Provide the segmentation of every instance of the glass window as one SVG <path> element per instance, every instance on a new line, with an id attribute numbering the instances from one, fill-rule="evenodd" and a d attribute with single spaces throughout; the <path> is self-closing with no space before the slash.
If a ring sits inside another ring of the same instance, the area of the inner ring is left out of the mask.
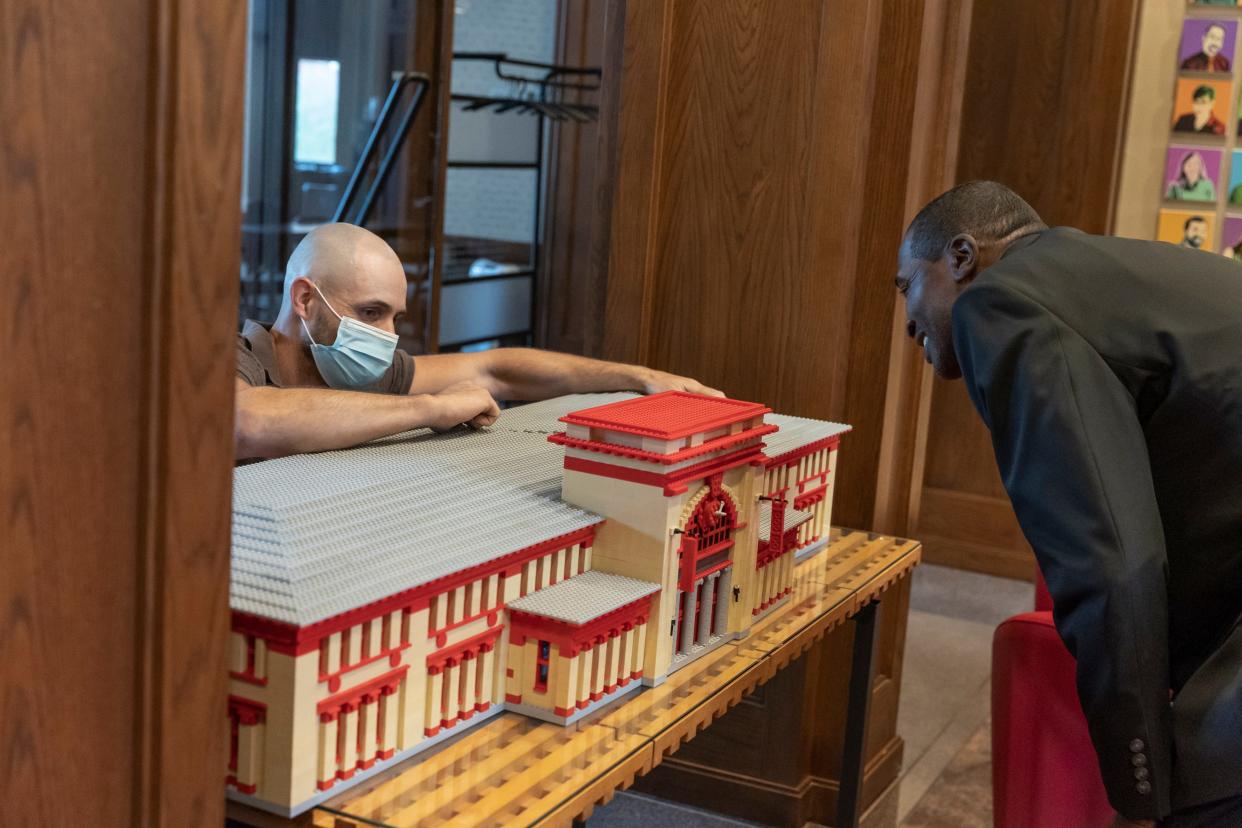
<path id="1" fill-rule="evenodd" d="M 297 64 L 296 117 L 294 135 L 294 159 L 296 163 L 307 164 L 334 165 L 336 162 L 340 61 L 303 58 Z"/>

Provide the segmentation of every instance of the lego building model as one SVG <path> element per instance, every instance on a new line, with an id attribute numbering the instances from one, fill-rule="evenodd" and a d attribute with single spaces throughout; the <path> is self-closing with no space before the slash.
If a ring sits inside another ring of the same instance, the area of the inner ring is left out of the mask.
<path id="1" fill-rule="evenodd" d="M 827 542 L 838 442 L 848 426 L 773 414 L 760 404 L 674 392 L 644 397 L 625 394 L 568 396 L 506 411 L 492 430 L 439 435 L 417 431 L 346 450 L 299 456 L 239 467 L 235 472 L 231 606 L 230 756 L 227 783 L 230 797 L 282 815 L 295 815 L 373 774 L 504 710 L 565 724 L 671 673 L 722 643 L 745 634 L 754 620 L 789 596 L 795 559 L 811 554 Z"/>

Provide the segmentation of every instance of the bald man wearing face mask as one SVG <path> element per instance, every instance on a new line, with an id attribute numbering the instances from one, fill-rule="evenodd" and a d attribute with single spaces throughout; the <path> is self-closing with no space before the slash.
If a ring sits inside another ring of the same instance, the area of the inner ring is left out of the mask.
<path id="1" fill-rule="evenodd" d="M 531 401 L 570 393 L 629 390 L 645 393 L 674 390 L 721 395 L 693 380 L 646 368 L 524 348 L 495 349 L 478 353 L 414 356 L 397 349 L 396 319 L 405 307 L 406 277 L 398 257 L 382 239 L 352 224 L 328 224 L 312 230 L 296 248 L 287 265 L 282 305 L 276 321 L 269 326 L 249 319 L 238 336 L 235 433 L 236 460 L 259 459 L 348 447 L 403 431 L 424 427 L 444 431 L 464 423 L 475 428 L 491 425 L 501 415 L 496 400 Z"/>

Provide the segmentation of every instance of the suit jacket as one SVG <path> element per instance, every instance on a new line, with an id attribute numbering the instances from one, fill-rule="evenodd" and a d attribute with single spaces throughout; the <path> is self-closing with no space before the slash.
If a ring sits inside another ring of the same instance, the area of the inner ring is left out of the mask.
<path id="1" fill-rule="evenodd" d="M 1242 266 L 1224 257 L 1162 243 L 1093 236 L 1068 228 L 1056 228 L 1019 239 L 959 295 L 952 313 L 954 343 L 971 399 L 990 429 L 1003 481 L 1053 596 L 1057 629 L 1077 662 L 1077 686 L 1111 803 L 1129 818 L 1158 818 L 1190 805 L 1242 794 L 1242 444 Z"/>

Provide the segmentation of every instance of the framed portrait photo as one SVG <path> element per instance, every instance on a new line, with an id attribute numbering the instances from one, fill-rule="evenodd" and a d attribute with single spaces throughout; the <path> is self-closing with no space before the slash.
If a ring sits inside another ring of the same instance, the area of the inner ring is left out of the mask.
<path id="1" fill-rule="evenodd" d="M 1157 240 L 1166 242 L 1193 249 L 1213 250 L 1213 233 L 1215 221 L 1215 207 L 1208 206 L 1203 211 L 1176 209 L 1161 209 L 1159 215 L 1157 233 Z"/>
<path id="2" fill-rule="evenodd" d="M 1184 71 L 1220 73 L 1229 73 L 1233 65 L 1235 53 L 1238 22 L 1234 20 L 1222 20 L 1199 18 L 1188 18 L 1183 22 L 1181 39 L 1178 55 L 1179 68 Z"/>
<path id="3" fill-rule="evenodd" d="M 1223 137 L 1226 131 L 1224 119 L 1228 114 L 1232 91 L 1232 82 L 1224 80 L 1181 77 L 1177 82 L 1172 128 L 1175 133 L 1197 134 L 1206 136 Z"/>
<path id="4" fill-rule="evenodd" d="M 1215 202 L 1220 186 L 1220 175 L 1223 150 L 1200 146 L 1173 144 L 1167 149 L 1164 182 L 1164 199 L 1178 201 Z"/>

